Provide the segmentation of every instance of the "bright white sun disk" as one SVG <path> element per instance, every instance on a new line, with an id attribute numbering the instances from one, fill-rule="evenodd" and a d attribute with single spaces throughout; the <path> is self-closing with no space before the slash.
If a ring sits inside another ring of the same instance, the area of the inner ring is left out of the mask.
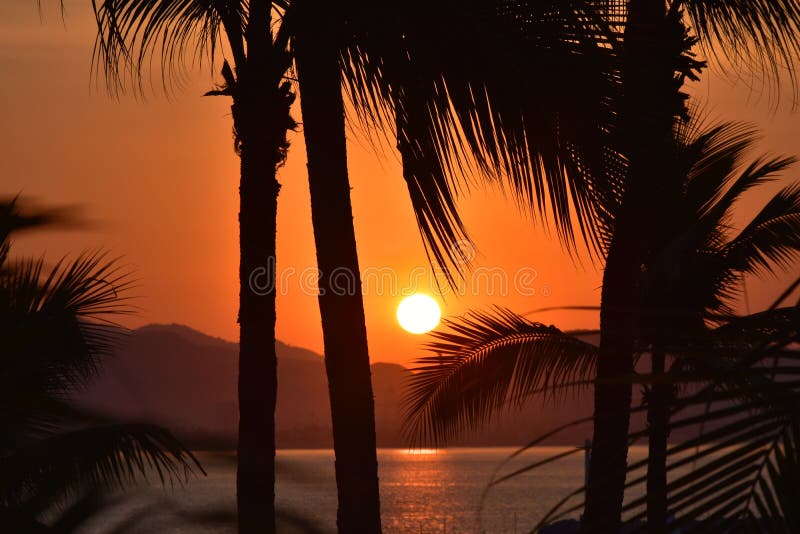
<path id="1" fill-rule="evenodd" d="M 437 326 L 441 318 L 441 313 L 440 308 L 436 300 L 425 294 L 418 293 L 405 298 L 400 304 L 397 309 L 397 318 L 401 327 L 407 331 L 414 334 L 423 334 L 429 332 Z"/>

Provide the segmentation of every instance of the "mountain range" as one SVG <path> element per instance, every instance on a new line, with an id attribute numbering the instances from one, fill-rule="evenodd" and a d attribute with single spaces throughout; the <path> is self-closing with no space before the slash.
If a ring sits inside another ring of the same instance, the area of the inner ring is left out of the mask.
<path id="1" fill-rule="evenodd" d="M 98 378 L 79 399 L 82 405 L 118 419 L 152 422 L 167 427 L 191 446 L 199 448 L 231 448 L 235 445 L 238 411 L 236 396 L 238 347 L 236 343 L 209 336 L 183 325 L 148 325 L 129 333 L 114 356 L 105 363 Z M 323 357 L 312 351 L 278 342 L 278 400 L 276 416 L 276 443 L 280 448 L 328 448 L 332 446 L 327 382 Z M 496 417 L 485 429 L 465 435 L 451 444 L 465 446 L 520 445 L 557 426 L 591 413 L 591 390 L 578 397 L 565 399 L 557 405 L 536 399 L 518 411 Z M 401 433 L 404 387 L 411 371 L 400 365 L 391 363 L 373 363 L 372 370 L 378 443 L 379 447 L 405 447 L 409 445 Z M 582 444 L 590 434 L 590 427 L 584 426 L 571 429 L 551 440 L 551 444 Z"/>

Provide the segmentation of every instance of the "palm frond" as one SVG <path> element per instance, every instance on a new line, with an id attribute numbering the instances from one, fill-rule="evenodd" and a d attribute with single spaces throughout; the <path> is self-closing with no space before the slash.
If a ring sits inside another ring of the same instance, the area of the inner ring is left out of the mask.
<path id="1" fill-rule="evenodd" d="M 128 274 L 115 259 L 109 259 L 104 252 L 84 254 L 71 262 L 61 260 L 45 277 L 43 260 L 27 260 L 19 262 L 0 276 L 0 314 L 3 320 L 0 326 L 0 337 L 4 341 L 3 364 L 16 372 L 7 376 L 10 382 L 3 384 L 7 391 L 47 391 L 52 393 L 67 394 L 84 386 L 88 380 L 96 375 L 99 361 L 111 354 L 125 330 L 113 321 L 115 315 L 130 313 L 131 309 L 125 294 L 132 284 Z"/>
<path id="2" fill-rule="evenodd" d="M 66 426 L 84 425 L 89 421 L 102 421 L 102 419 L 77 408 L 58 396 L 45 391 L 24 390 L 7 388 L 0 397 L 0 436 L 2 443 L 0 450 L 6 453 L 17 447 L 24 447 L 29 441 L 56 434 Z"/>
<path id="3" fill-rule="evenodd" d="M 798 401 L 800 393 L 800 353 L 786 348 L 799 339 L 796 325 L 788 328 L 794 335 L 773 338 L 767 333 L 761 338 L 773 340 L 755 347 L 745 342 L 745 349 L 732 359 L 707 355 L 710 364 L 715 360 L 723 366 L 710 375 L 710 382 L 698 390 L 690 391 L 675 403 L 669 425 L 670 432 L 695 432 L 692 436 L 668 449 L 668 506 L 674 519 L 669 528 L 689 532 L 728 532 L 733 527 L 735 531 L 793 533 L 798 520 L 795 500 L 798 469 Z M 628 499 L 622 509 L 629 532 L 646 532 L 647 500 L 645 496 Z M 626 486 L 628 494 L 642 494 L 646 480 L 646 459 L 629 465 Z M 582 488 L 569 494 L 547 516 L 547 520 L 556 520 L 582 508 Z M 779 324 L 770 326 L 768 330 L 785 330 L 787 320 L 796 319 L 796 313 L 787 318 L 788 309 L 775 316 Z M 769 314 L 753 319 L 752 328 L 759 329 L 769 325 Z M 631 441 L 647 435 L 646 430 L 631 433 Z M 742 323 L 735 330 L 749 327 Z"/>
<path id="4" fill-rule="evenodd" d="M 729 122 L 713 125 L 708 128 L 702 128 L 698 125 L 703 121 L 702 115 L 694 115 L 691 121 L 679 121 L 676 133 L 679 149 L 681 179 L 686 184 L 685 198 L 694 209 L 696 215 L 701 216 L 720 200 L 726 189 L 731 185 L 732 177 L 741 170 L 747 155 L 757 140 L 757 129 L 745 123 Z"/>
<path id="5" fill-rule="evenodd" d="M 12 203 L 0 216 L 4 265 L 0 273 L 0 453 L 0 520 L 7 529 L 25 531 L 40 527 L 39 517 L 58 503 L 80 503 L 85 492 L 129 483 L 139 476 L 157 475 L 162 483 L 178 481 L 196 469 L 203 470 L 194 457 L 167 431 L 151 425 L 110 423 L 72 406 L 68 401 L 74 391 L 83 387 L 96 374 L 103 359 L 111 356 L 124 330 L 112 320 L 118 314 L 131 312 L 125 293 L 131 285 L 128 273 L 104 252 L 87 253 L 70 262 L 64 259 L 48 270 L 43 260 L 4 261 L 8 250 L 7 234 L 21 227 L 35 226 L 48 221 L 47 217 L 20 217 Z M 67 521 L 79 521 L 85 510 L 79 506 Z"/>
<path id="6" fill-rule="evenodd" d="M 693 298 L 699 302 L 704 301 L 708 319 L 715 322 L 732 315 L 736 300 L 740 297 L 744 275 L 772 273 L 778 270 L 788 270 L 798 258 L 800 247 L 798 232 L 800 228 L 800 188 L 794 184 L 776 194 L 758 214 L 737 235 L 732 235 L 729 223 L 733 206 L 741 192 L 727 192 L 723 197 L 731 197 L 719 201 L 694 228 L 707 235 L 705 241 L 697 246 L 704 254 L 696 254 L 695 266 L 687 277 L 693 285 Z M 790 160 L 776 161 L 774 167 L 753 169 L 753 173 L 744 173 L 731 189 L 744 181 L 749 189 L 769 180 L 771 175 L 789 164 Z M 754 183 L 751 178 L 755 176 L 762 176 Z"/>
<path id="7" fill-rule="evenodd" d="M 61 224 L 72 220 L 74 216 L 70 211 L 63 208 L 50 208 L 46 209 L 21 206 L 19 196 L 8 200 L 0 200 L 0 269 L 3 269 L 7 259 L 10 247 L 10 236 L 17 232 L 50 226 L 54 224 Z"/>
<path id="8" fill-rule="evenodd" d="M 196 471 L 205 473 L 196 458 L 167 431 L 151 425 L 139 424 L 108 424 L 58 433 L 46 438 L 35 440 L 3 457 L 4 468 L 0 476 L 0 502 L 4 508 L 16 510 L 23 515 L 33 517 L 55 505 L 89 490 L 116 488 L 132 483 L 138 478 L 156 477 L 162 484 L 181 483 Z"/>
<path id="9" fill-rule="evenodd" d="M 21 210 L 19 204 L 19 197 L 12 198 L 14 199 L 0 201 L 0 243 L 5 243 L 10 235 L 15 232 L 25 229 L 35 228 L 47 225 L 57 221 L 59 212 L 52 210 L 39 210 L 32 212 Z"/>
<path id="10" fill-rule="evenodd" d="M 683 400 L 679 409 L 687 413 L 670 421 L 672 432 L 690 429 L 699 430 L 695 436 L 668 449 L 668 505 L 673 518 L 669 528 L 689 532 L 715 532 L 744 531 L 758 533 L 794 533 L 798 520 L 796 502 L 798 442 L 797 402 L 800 383 L 796 379 L 791 382 L 771 383 L 781 394 L 770 393 L 770 403 L 742 399 L 753 399 L 752 391 L 701 392 Z M 626 501 L 622 508 L 628 532 L 646 532 L 646 497 L 636 497 Z M 583 508 L 582 496 L 585 489 L 579 488 L 564 497 L 545 517 L 541 523 L 558 520 Z M 647 477 L 644 471 L 648 464 L 647 459 L 629 464 L 626 491 L 629 495 L 643 492 Z M 794 353 L 785 364 L 793 377 L 798 356 Z M 636 431 L 630 436 L 633 441 L 646 435 L 646 431 Z M 535 469 L 537 464 L 518 469 L 520 473 Z M 713 402 L 708 403 L 708 392 Z"/>
<path id="11" fill-rule="evenodd" d="M 732 180 L 726 190 L 716 200 L 710 200 L 700 215 L 701 221 L 710 221 L 710 224 L 718 225 L 726 221 L 726 217 L 730 215 L 732 207 L 743 195 L 752 189 L 765 185 L 775 180 L 776 176 L 794 163 L 794 158 L 779 157 L 771 158 L 762 157 L 755 160 L 744 169 L 739 176 Z"/>
<path id="12" fill-rule="evenodd" d="M 657 329 L 668 323 L 684 329 L 684 337 L 691 337 L 702 332 L 704 319 L 715 322 L 733 315 L 734 304 L 740 295 L 742 279 L 746 273 L 768 271 L 779 267 L 786 268 L 797 255 L 797 186 L 790 186 L 775 196 L 738 236 L 730 235 L 734 210 L 750 191 L 772 181 L 793 162 L 793 158 L 775 158 L 761 157 L 746 165 L 747 153 L 757 138 L 752 127 L 741 123 L 723 123 L 706 128 L 695 126 L 700 121 L 696 118 L 677 127 L 679 179 L 684 181 L 683 201 L 673 209 L 671 222 L 673 237 L 663 245 L 648 270 L 649 285 L 663 317 L 655 323 Z M 685 330 L 688 325 L 697 332 Z"/>
<path id="13" fill-rule="evenodd" d="M 787 307 L 771 309 L 745 316 L 729 318 L 724 324 L 712 330 L 708 336 L 709 344 L 718 347 L 747 347 L 754 349 L 774 343 L 786 344 L 795 339 L 800 339 L 800 306 Z"/>
<path id="14" fill-rule="evenodd" d="M 725 253 L 737 266 L 742 272 L 759 273 L 772 270 L 776 266 L 787 269 L 800 254 L 800 182 L 783 189 L 775 195 L 741 232 L 725 247 Z"/>
<path id="15" fill-rule="evenodd" d="M 244 8 L 245 3 L 237 0 L 92 0 L 98 29 L 93 60 L 93 64 L 99 74 L 103 74 L 110 92 L 114 94 L 125 90 L 128 83 L 133 83 L 136 90 L 143 91 L 143 75 L 156 57 L 165 89 L 171 79 L 179 81 L 184 77 L 188 62 L 208 58 L 213 63 L 222 29 L 231 32 L 229 43 L 235 54 L 242 46 L 240 38 L 243 32 Z"/>
<path id="16" fill-rule="evenodd" d="M 576 389 L 588 384 L 593 374 L 597 348 L 553 327 L 532 322 L 505 309 L 496 308 L 490 312 L 474 312 L 459 318 L 445 321 L 441 329 L 432 334 L 435 340 L 425 346 L 431 355 L 418 359 L 412 374 L 406 399 L 407 414 L 404 430 L 414 439 L 431 445 L 445 442 L 461 431 L 477 428 L 488 421 L 494 413 L 510 404 L 519 406 L 533 394 L 554 395 L 565 389 Z"/>
<path id="17" fill-rule="evenodd" d="M 552 214 L 557 221 L 554 227 L 568 248 L 574 251 L 575 235 L 582 235 L 588 241 L 596 241 L 595 206 L 601 199 L 611 201 L 607 175 L 624 173 L 624 160 L 617 158 L 613 166 L 607 163 L 613 153 L 608 136 L 616 119 L 610 108 L 619 91 L 615 49 L 608 45 L 610 29 L 598 12 L 597 3 L 574 0 L 530 3 L 488 2 L 444 2 L 396 12 L 377 5 L 367 6 L 352 18 L 356 39 L 344 49 L 341 62 L 345 87 L 363 124 L 397 131 L 406 179 L 412 189 L 412 201 L 427 245 L 438 263 L 442 258 L 458 268 L 459 258 L 448 245 L 464 232 L 451 201 L 462 187 L 469 187 L 471 174 L 480 173 L 504 183 L 524 207 L 547 222 Z M 459 27 L 459 31 L 442 34 L 441 27 Z M 383 28 L 380 32 L 361 30 L 370 26 Z"/>
<path id="18" fill-rule="evenodd" d="M 423 117 L 429 114 L 425 99 L 415 98 L 412 90 L 408 87 L 399 95 L 395 94 L 397 134 L 397 146 L 400 153 L 404 177 L 428 258 L 432 264 L 441 267 L 448 283 L 454 284 L 456 275 L 462 275 L 462 269 L 468 265 L 470 258 L 459 256 L 460 248 L 452 245 L 458 242 L 470 240 L 456 208 L 454 191 L 459 186 L 443 171 L 453 165 L 461 165 L 448 160 L 448 151 L 440 145 L 436 145 L 430 131 L 418 131 L 425 123 L 412 117 Z"/>
<path id="19" fill-rule="evenodd" d="M 783 356 L 787 374 L 779 367 L 774 370 L 785 378 L 777 381 L 748 380 L 741 392 L 727 386 L 726 395 L 713 402 L 722 408 L 704 410 L 701 420 L 707 430 L 692 439 L 670 448 L 668 472 L 675 473 L 668 485 L 668 504 L 676 516 L 675 528 L 687 527 L 691 531 L 721 530 L 733 521 L 747 520 L 749 532 L 788 532 L 781 523 L 796 513 L 793 509 L 780 509 L 775 500 L 787 496 L 775 491 L 774 462 L 784 453 L 792 454 L 797 445 L 791 437 L 796 431 L 798 383 L 794 369 L 798 356 L 794 355 Z M 626 510 L 632 512 L 631 521 L 644 518 L 643 500 L 639 499 L 626 504 Z M 671 428 L 678 428 L 692 423 L 696 416 L 688 415 L 671 422 Z M 687 403 L 686 407 L 700 408 L 707 403 L 701 394 L 694 403 Z M 691 472 L 680 474 L 679 469 L 694 464 Z M 770 501 L 771 512 L 766 512 L 763 503 Z M 630 469 L 638 469 L 642 465 L 632 465 Z M 759 369 L 753 368 L 754 373 L 760 376 Z M 753 390 L 753 386 L 767 389 Z"/>
<path id="20" fill-rule="evenodd" d="M 796 0 L 684 0 L 678 3 L 684 4 L 694 30 L 700 38 L 705 49 L 712 55 L 738 66 L 748 65 L 777 79 L 782 73 L 783 69 L 788 67 L 790 76 L 793 82 L 797 58 L 800 51 L 800 3 Z"/>

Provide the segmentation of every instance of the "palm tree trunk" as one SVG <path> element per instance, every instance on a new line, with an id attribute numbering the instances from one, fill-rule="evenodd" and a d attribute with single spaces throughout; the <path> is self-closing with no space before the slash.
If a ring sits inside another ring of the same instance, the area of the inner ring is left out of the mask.
<path id="1" fill-rule="evenodd" d="M 628 436 L 632 390 L 631 383 L 620 378 L 632 375 L 635 332 L 638 326 L 635 312 L 637 305 L 635 285 L 639 272 L 636 260 L 637 252 L 632 236 L 625 235 L 622 228 L 618 228 L 608 253 L 603 281 L 601 315 L 601 340 L 595 389 L 594 427 L 584 514 L 582 520 L 582 528 L 584 532 L 612 534 L 619 531 L 627 462 Z"/>
<path id="2" fill-rule="evenodd" d="M 658 245 L 657 227 L 667 224 L 669 219 L 664 207 L 673 205 L 669 200 L 674 194 L 669 167 L 673 160 L 673 126 L 675 117 L 683 112 L 685 104 L 674 76 L 676 65 L 675 56 L 682 49 L 665 40 L 681 36 L 669 25 L 665 2 L 651 0 L 628 0 L 623 81 L 625 92 L 622 122 L 623 144 L 629 164 L 629 176 L 608 254 L 604 273 L 601 312 L 601 341 L 595 390 L 595 422 L 586 504 L 582 525 L 583 532 L 611 534 L 620 530 L 627 458 L 632 385 L 625 380 L 633 373 L 633 359 L 641 311 L 640 278 L 648 263 L 652 249 Z"/>
<path id="3" fill-rule="evenodd" d="M 238 446 L 237 493 L 239 532 L 243 534 L 275 533 L 275 411 L 277 395 L 277 361 L 275 344 L 276 302 L 276 233 L 277 203 L 280 187 L 276 175 L 285 158 L 288 146 L 287 131 L 295 126 L 289 114 L 294 97 L 288 84 L 281 82 L 282 70 L 266 52 L 268 47 L 262 43 L 262 53 L 256 55 L 254 44 L 247 63 L 238 67 L 238 78 L 233 88 L 234 102 L 232 109 L 235 136 L 241 162 L 240 189 L 240 306 L 238 320 L 240 327 L 239 383 L 238 388 L 240 417 Z M 270 43 L 271 39 L 268 33 L 261 40 Z"/>
<path id="4" fill-rule="evenodd" d="M 240 305 L 238 321 L 240 326 L 239 378 L 238 389 L 240 419 L 239 426 L 237 480 L 237 497 L 239 532 L 243 534 L 275 532 L 274 488 L 275 432 L 274 416 L 277 390 L 277 361 L 275 347 L 275 268 L 277 200 L 280 186 L 276 179 L 276 170 L 270 159 L 270 152 L 256 143 L 250 144 L 245 138 L 241 151 L 240 210 Z"/>
<path id="5" fill-rule="evenodd" d="M 304 26 L 304 34 L 296 38 L 295 54 L 301 93 L 301 106 L 307 154 L 313 225 L 319 272 L 319 303 L 323 329 L 325 358 L 331 407 L 339 505 L 337 523 L 340 532 L 376 533 L 381 531 L 373 396 L 366 330 L 347 167 L 344 108 L 340 82 L 337 46 L 326 23 L 325 8 L 314 9 L 313 23 Z"/>
<path id="6" fill-rule="evenodd" d="M 647 481 L 647 523 L 648 531 L 652 534 L 666 534 L 668 516 L 666 486 L 667 482 L 666 469 L 667 442 L 669 434 L 668 428 L 672 386 L 668 382 L 656 380 L 652 386 L 648 400 L 648 417 L 649 439 Z M 652 358 L 652 373 L 655 379 L 666 378 L 665 371 L 665 353 L 656 347 L 653 351 Z"/>

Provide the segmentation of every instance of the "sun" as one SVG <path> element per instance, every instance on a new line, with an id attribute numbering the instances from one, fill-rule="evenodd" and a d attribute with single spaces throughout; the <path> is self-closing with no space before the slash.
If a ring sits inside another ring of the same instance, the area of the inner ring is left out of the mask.
<path id="1" fill-rule="evenodd" d="M 425 294 L 417 293 L 402 300 L 397 309 L 397 320 L 401 327 L 407 331 L 414 334 L 423 334 L 428 332 L 435 328 L 439 323 L 441 317 L 441 313 L 439 305 L 435 299 Z"/>

